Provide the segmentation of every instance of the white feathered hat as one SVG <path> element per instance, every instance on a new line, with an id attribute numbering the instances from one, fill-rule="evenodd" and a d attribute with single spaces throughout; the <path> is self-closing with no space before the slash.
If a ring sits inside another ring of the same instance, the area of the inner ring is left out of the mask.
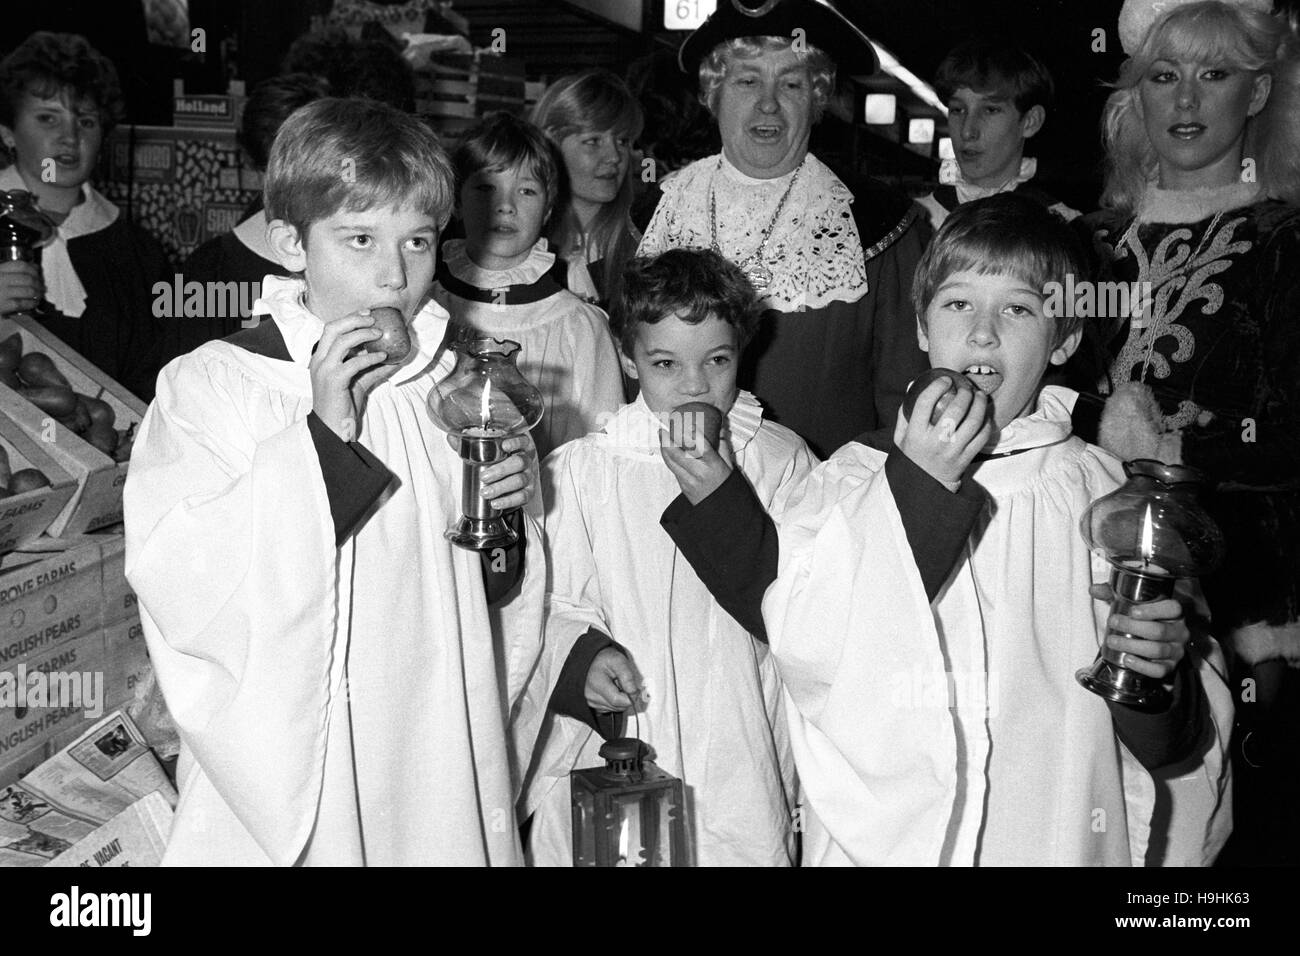
<path id="1" fill-rule="evenodd" d="M 1198 0 L 1125 0 L 1119 16 L 1118 31 L 1122 47 L 1126 54 L 1132 55 L 1141 44 L 1147 33 L 1158 19 L 1177 8 Z M 1218 0 L 1226 5 L 1242 7 L 1264 13 L 1271 13 L 1273 9 L 1273 0 Z"/>

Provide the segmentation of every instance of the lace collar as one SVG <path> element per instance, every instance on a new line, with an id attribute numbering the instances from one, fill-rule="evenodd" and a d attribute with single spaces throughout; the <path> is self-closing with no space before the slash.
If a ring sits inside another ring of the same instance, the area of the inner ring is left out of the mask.
<path id="1" fill-rule="evenodd" d="M 657 459 L 661 458 L 659 433 L 667 428 L 667 416 L 661 416 L 650 409 L 642 394 L 635 401 L 622 407 L 596 436 L 596 442 L 617 456 L 646 459 Z M 727 414 L 727 421 L 732 449 L 738 453 L 750 443 L 761 425 L 763 412 L 761 403 L 751 394 L 741 389 Z"/>
<path id="2" fill-rule="evenodd" d="M 252 314 L 270 314 L 279 327 L 289 354 L 295 363 L 304 366 L 308 364 L 314 347 L 320 340 L 325 324 L 305 306 L 306 283 L 302 278 L 267 275 L 263 281 L 261 295 L 252 306 Z M 445 334 L 449 314 L 433 300 L 429 300 L 419 310 L 410 325 L 413 348 L 390 382 L 396 384 L 414 378 L 432 362 Z"/>
<path id="3" fill-rule="evenodd" d="M 868 290 L 863 247 L 851 212 L 852 194 L 825 164 L 809 153 L 781 216 L 774 225 L 765 250 L 763 264 L 774 276 L 762 299 L 766 307 L 788 312 L 819 308 L 835 301 L 857 302 Z M 794 173 L 766 181 L 745 176 L 722 156 L 715 155 L 693 163 L 662 181 L 663 195 L 638 249 L 639 256 L 656 255 L 670 248 L 710 248 L 712 237 L 709 213 L 711 193 L 716 204 L 718 243 L 726 257 L 737 264 L 754 253 Z"/>
<path id="4" fill-rule="evenodd" d="M 1012 191 L 1035 176 L 1038 168 L 1037 158 L 1023 157 L 1016 174 L 1001 184 L 993 187 L 982 186 L 971 183 L 966 180 L 956 159 L 946 159 L 942 161 L 939 172 L 939 180 L 941 184 L 954 186 L 957 194 L 959 203 L 963 204 L 1000 193 Z"/>
<path id="5" fill-rule="evenodd" d="M 1185 224 L 1199 222 L 1214 215 L 1254 204 L 1262 198 L 1258 183 L 1238 183 L 1222 186 L 1183 190 L 1163 189 L 1151 183 L 1144 192 L 1136 213 L 1137 223 L 1162 223 Z"/>
<path id="6" fill-rule="evenodd" d="M 531 249 L 527 258 L 518 265 L 506 270 L 491 270 L 480 267 L 469 257 L 464 239 L 450 240 L 443 245 L 441 255 L 448 270 L 457 278 L 477 288 L 490 290 L 519 285 L 530 285 L 538 281 L 555 263 L 556 255 L 548 250 L 548 244 L 546 238 L 540 238 Z"/>

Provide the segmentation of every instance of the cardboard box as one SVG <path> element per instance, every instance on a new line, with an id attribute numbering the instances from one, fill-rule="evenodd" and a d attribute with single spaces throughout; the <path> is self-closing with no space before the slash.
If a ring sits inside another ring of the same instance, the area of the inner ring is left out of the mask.
<path id="1" fill-rule="evenodd" d="M 58 747 L 49 750 L 49 745 L 62 733 L 75 729 L 81 734 L 95 721 L 86 717 L 85 711 L 80 705 L 60 708 L 44 708 L 30 710 L 23 721 L 0 737 L 0 766 L 26 762 L 39 751 L 42 757 L 34 763 L 41 763 L 47 755 L 57 752 Z"/>
<path id="2" fill-rule="evenodd" d="M 0 670 L 4 670 L 80 635 L 103 631 L 106 590 L 104 580 L 105 550 L 112 556 L 121 552 L 121 537 L 111 537 L 104 541 L 42 555 L 37 560 L 0 572 Z"/>
<path id="3" fill-rule="evenodd" d="M 109 702 L 110 677 L 119 684 L 124 683 L 124 676 L 114 672 L 105 656 L 105 633 L 101 630 L 92 630 L 51 647 L 18 663 L 0 667 L 0 742 L 13 734 L 20 735 L 39 718 L 59 709 L 82 710 L 84 719 L 96 720 L 114 708 Z M 33 679 L 46 686 L 40 690 L 44 697 L 34 696 L 38 688 L 32 684 Z M 17 683 L 26 685 L 15 693 Z M 37 672 L 43 677 L 32 678 Z"/>
<path id="4" fill-rule="evenodd" d="M 0 413 L 15 422 L 28 436 L 42 445 L 59 465 L 76 480 L 77 486 L 72 496 L 47 529 L 51 535 L 75 534 L 122 522 L 122 489 L 126 479 L 127 463 L 119 463 L 56 422 L 53 418 L 4 385 L 0 385 Z M 145 405 L 64 343 L 28 317 L 0 320 L 0 340 L 16 332 L 22 337 L 24 355 L 35 350 L 47 354 L 75 391 L 104 401 L 115 411 L 115 427 L 120 430 L 139 423 L 145 412 Z"/>
<path id="5" fill-rule="evenodd" d="M 37 766 L 44 762 L 50 754 L 47 742 L 42 741 L 33 749 L 9 752 L 0 757 L 0 790 L 12 785 Z"/>
<path id="6" fill-rule="evenodd" d="M 106 628 L 118 622 L 138 618 L 138 604 L 136 596 L 126 581 L 124 566 L 124 537 L 117 534 L 102 545 L 102 583 L 104 599 L 103 624 Z"/>
<path id="7" fill-rule="evenodd" d="M 106 709 L 124 706 L 134 699 L 136 686 L 149 673 L 151 666 L 141 625 L 138 616 L 104 627 L 104 653 Z"/>
<path id="8" fill-rule="evenodd" d="M 26 544 L 42 534 L 56 519 L 77 489 L 77 483 L 44 449 L 15 423 L 0 415 L 0 445 L 7 457 L 11 473 L 32 467 L 43 473 L 50 482 L 50 486 L 0 498 L 0 552 L 11 551 Z"/>

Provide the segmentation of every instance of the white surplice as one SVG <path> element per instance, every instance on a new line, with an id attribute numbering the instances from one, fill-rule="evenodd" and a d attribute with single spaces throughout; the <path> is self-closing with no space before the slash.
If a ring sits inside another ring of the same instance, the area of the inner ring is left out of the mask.
<path id="1" fill-rule="evenodd" d="M 144 632 L 159 682 L 181 734 L 180 800 L 164 862 L 176 864 L 514 864 L 522 861 L 513 808 L 518 783 L 509 770 L 507 719 L 539 652 L 543 570 L 530 556 L 522 587 L 510 605 L 510 635 L 494 630 L 484 594 L 479 555 L 447 543 L 442 531 L 460 510 L 461 463 L 425 410 L 431 384 L 451 370 L 450 355 L 433 364 L 448 316 L 431 302 L 412 320 L 412 356 L 368 397 L 359 439 L 397 478 L 357 533 L 337 548 L 326 488 L 306 420 L 313 401 L 307 361 L 324 325 L 301 304 L 302 281 L 267 276 L 255 312 L 270 312 L 294 361 L 273 360 L 216 340 L 166 366 L 137 439 L 125 492 L 128 579 L 139 597 Z M 541 526 L 528 517 L 527 532 L 540 558 Z"/>
<path id="2" fill-rule="evenodd" d="M 816 471 L 780 518 L 780 572 L 764 599 L 764 618 L 788 697 L 792 744 L 809 811 L 803 857 L 809 865 L 1209 865 L 1231 826 L 1226 751 L 1233 709 L 1218 648 L 1208 639 L 1193 659 L 1211 705 L 1212 741 L 1199 767 L 1178 777 L 1153 779 L 1118 741 L 1106 703 L 1077 684 L 1074 671 L 1092 663 L 1104 633 L 1109 606 L 1088 596 L 1089 585 L 1107 579 L 1108 565 L 1090 552 L 1079 532 L 1080 517 L 1092 501 L 1116 488 L 1124 476 L 1117 459 L 1069 434 L 1074 392 L 1046 387 L 1036 412 L 1007 426 L 993 453 L 1017 452 L 981 462 L 971 475 L 990 497 L 962 559 L 930 606 L 883 469 L 885 454 L 855 443 L 845 446 Z"/>
<path id="3" fill-rule="evenodd" d="M 516 363 L 522 375 L 541 391 L 545 404 L 543 419 L 531 432 L 540 456 L 603 425 L 623 404 L 622 373 L 606 313 L 563 288 L 536 302 L 517 304 L 469 301 L 435 283 L 433 294 L 436 301 L 450 312 L 456 322 L 496 338 L 517 341 L 521 346 Z M 455 277 L 482 291 L 537 284 L 557 260 L 544 239 L 537 241 L 525 262 L 509 270 L 487 270 L 474 263 L 466 253 L 464 240 L 449 240 L 442 249 L 444 264 Z"/>
<path id="4" fill-rule="evenodd" d="M 593 626 L 624 646 L 642 677 L 648 700 L 639 713 L 639 728 L 629 713 L 625 733 L 636 734 L 652 748 L 657 765 L 685 782 L 695 861 L 700 865 L 791 865 L 792 855 L 793 772 L 776 671 L 768 651 L 716 603 L 658 520 L 681 490 L 659 452 L 659 422 L 641 398 L 621 410 L 604 430 L 563 446 L 545 462 L 546 526 L 552 571 L 543 659 L 520 712 L 520 747 L 532 753 L 532 728 L 541 721 L 555 678 L 577 639 Z M 597 753 L 602 740 L 589 727 L 565 715 L 546 718 L 527 780 L 523 813 L 536 813 L 530 840 L 531 859 L 540 866 L 572 864 L 569 771 L 603 764 Z M 765 506 L 778 508 L 816 463 L 803 441 L 791 431 L 761 418 L 761 405 L 742 391 L 727 416 L 737 464 Z"/>

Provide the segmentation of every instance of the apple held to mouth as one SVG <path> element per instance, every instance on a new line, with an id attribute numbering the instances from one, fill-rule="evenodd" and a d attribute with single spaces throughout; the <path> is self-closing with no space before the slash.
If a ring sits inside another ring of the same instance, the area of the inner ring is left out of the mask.
<path id="1" fill-rule="evenodd" d="M 975 385 L 964 375 L 952 369 L 942 368 L 932 368 L 923 373 L 915 379 L 907 391 L 903 405 L 904 414 L 910 419 L 917 398 L 929 385 L 937 380 L 946 379 L 950 382 L 948 389 L 935 403 L 931 417 L 932 424 L 937 421 L 959 390 L 976 391 Z"/>
<path id="2" fill-rule="evenodd" d="M 719 441 L 723 417 L 722 413 L 713 405 L 703 402 L 688 402 L 674 408 L 668 419 L 670 441 L 677 447 L 689 452 L 694 452 L 697 434 L 702 434 L 712 448 L 717 448 Z"/>
<path id="3" fill-rule="evenodd" d="M 408 328 L 401 312 L 393 307 L 377 307 L 369 310 L 376 327 L 382 333 L 379 338 L 363 343 L 362 347 L 366 352 L 386 352 L 385 365 L 396 365 L 403 361 L 408 355 L 411 345 Z"/>

